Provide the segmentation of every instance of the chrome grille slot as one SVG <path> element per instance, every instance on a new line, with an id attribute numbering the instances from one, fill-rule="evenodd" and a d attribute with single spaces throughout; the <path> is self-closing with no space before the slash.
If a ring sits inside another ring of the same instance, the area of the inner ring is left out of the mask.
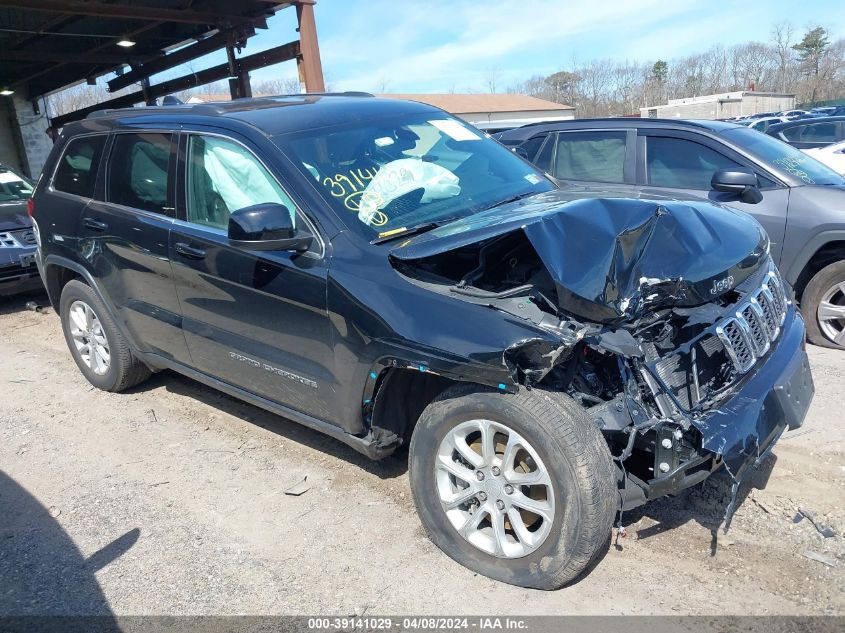
<path id="1" fill-rule="evenodd" d="M 754 296 L 752 296 L 749 304 L 742 310 L 742 316 L 748 324 L 749 328 L 749 333 L 755 355 L 758 357 L 763 355 L 768 351 L 769 347 L 768 329 L 765 323 L 762 311 Z"/>
<path id="2" fill-rule="evenodd" d="M 768 287 L 764 286 L 761 290 L 757 299 L 763 313 L 770 339 L 771 340 L 775 339 L 779 332 L 779 325 L 776 308 L 774 306 L 774 299 Z"/>
<path id="3" fill-rule="evenodd" d="M 782 325 L 785 319 L 786 313 L 786 299 L 785 292 L 780 280 L 774 272 L 770 271 L 767 276 L 766 280 L 762 286 L 768 290 L 772 297 L 775 314 L 779 316 L 778 326 Z"/>
<path id="4" fill-rule="evenodd" d="M 717 328 L 717 334 L 722 340 L 727 352 L 737 370 L 743 373 L 747 372 L 755 362 L 755 356 L 751 346 L 751 342 L 747 333 L 748 327 L 744 320 L 732 317 L 722 322 Z"/>

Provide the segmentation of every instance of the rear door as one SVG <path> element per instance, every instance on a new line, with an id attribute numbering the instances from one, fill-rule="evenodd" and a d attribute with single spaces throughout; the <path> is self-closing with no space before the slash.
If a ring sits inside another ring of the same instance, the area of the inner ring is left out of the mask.
<path id="1" fill-rule="evenodd" d="M 789 198 L 789 188 L 777 183 L 759 170 L 754 164 L 727 147 L 703 135 L 690 132 L 664 129 L 644 129 L 639 131 L 637 146 L 637 176 L 639 185 L 663 194 L 680 198 L 704 198 L 742 210 L 754 216 L 762 225 L 770 237 L 772 255 L 778 263 L 783 246 Z M 710 184 L 713 175 L 717 170 L 739 168 L 756 172 L 763 199 L 759 204 L 746 204 L 734 195 L 712 190 Z"/>
<path id="2" fill-rule="evenodd" d="M 334 388 L 334 358 L 326 300 L 329 256 L 314 225 L 308 226 L 317 237 L 311 251 L 299 254 L 282 251 L 256 251 L 230 245 L 226 235 L 230 212 L 258 203 L 273 202 L 284 204 L 293 214 L 297 225 L 310 222 L 277 176 L 263 162 L 244 139 L 199 132 L 183 134 L 180 150 L 180 216 L 171 235 L 170 249 L 183 315 L 183 325 L 194 367 L 207 374 L 252 393 L 331 422 Z"/>
<path id="3" fill-rule="evenodd" d="M 175 170 L 176 165 L 174 137 L 169 131 L 144 130 L 113 133 L 108 150 L 101 199 L 91 200 L 81 215 L 78 230 L 78 257 L 83 260 L 116 310 L 120 325 L 142 352 L 150 352 L 181 362 L 189 361 L 186 343 L 181 328 L 181 316 L 169 258 L 169 236 L 174 214 Z"/>
<path id="4" fill-rule="evenodd" d="M 107 132 L 76 136 L 68 141 L 53 169 L 52 176 L 46 186 L 39 185 L 36 192 L 34 217 L 42 218 L 38 226 L 45 254 L 54 254 L 73 259 L 78 256 L 77 233 L 81 214 L 92 198 L 100 194 L 103 185 L 96 183 L 101 170 L 102 157 L 108 138 Z"/>

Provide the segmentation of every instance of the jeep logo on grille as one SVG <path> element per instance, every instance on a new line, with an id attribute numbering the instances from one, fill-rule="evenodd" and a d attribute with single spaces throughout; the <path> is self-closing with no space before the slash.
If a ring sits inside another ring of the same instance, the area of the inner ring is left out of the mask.
<path id="1" fill-rule="evenodd" d="M 730 289 L 734 286 L 734 276 L 727 276 L 725 278 L 713 281 L 713 286 L 710 290 L 710 295 L 716 295 L 726 291 Z"/>

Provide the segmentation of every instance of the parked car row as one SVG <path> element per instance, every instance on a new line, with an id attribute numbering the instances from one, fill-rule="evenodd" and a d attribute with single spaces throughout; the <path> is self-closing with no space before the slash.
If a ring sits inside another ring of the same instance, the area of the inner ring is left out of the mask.
<path id="1" fill-rule="evenodd" d="M 765 133 L 800 149 L 806 149 L 823 147 L 830 144 L 845 140 L 845 116 L 834 116 L 808 119 L 802 119 L 786 122 L 772 124 L 765 129 Z"/>
<path id="2" fill-rule="evenodd" d="M 807 320 L 808 336 L 813 343 L 845 349 L 845 215 L 845 178 L 806 154 L 772 137 L 736 124 L 716 121 L 625 119 L 578 120 L 526 126 L 499 134 L 498 139 L 563 183 L 633 186 L 645 195 L 661 194 L 683 199 L 703 198 L 748 212 L 762 224 L 770 236 L 771 254 L 789 284 L 793 286 Z M 797 126 L 801 121 L 781 125 Z M 792 134 L 789 127 L 782 134 Z"/>
<path id="3" fill-rule="evenodd" d="M 780 119 L 783 121 L 789 121 L 799 119 L 833 116 L 845 116 L 845 105 L 838 106 L 823 106 L 811 108 L 810 110 L 789 110 L 777 112 L 765 112 L 728 118 L 723 120 L 750 126 L 749 127 L 761 119 Z"/>
<path id="4" fill-rule="evenodd" d="M 826 165 L 841 175 L 845 176 L 845 140 L 818 148 L 810 148 L 803 151 L 820 162 Z"/>

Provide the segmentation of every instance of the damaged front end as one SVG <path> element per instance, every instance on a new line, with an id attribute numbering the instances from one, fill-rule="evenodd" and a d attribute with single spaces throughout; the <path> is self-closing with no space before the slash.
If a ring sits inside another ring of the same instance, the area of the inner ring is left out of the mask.
<path id="1" fill-rule="evenodd" d="M 391 253 L 392 266 L 411 282 L 464 301 L 482 305 L 535 325 L 539 335 L 512 342 L 503 350 L 502 361 L 517 384 L 566 394 L 580 403 L 602 431 L 619 468 L 620 510 L 693 486 L 724 465 L 734 481 L 734 498 L 743 475 L 769 451 L 783 431 L 801 425 L 814 391 L 804 348 L 804 324 L 768 254 L 768 238 L 754 219 L 738 212 L 706 203 L 591 197 L 563 200 L 561 192 L 551 192 L 524 204 L 473 216 L 408 241 Z M 726 510 L 726 528 L 735 509 L 733 500 Z"/>

